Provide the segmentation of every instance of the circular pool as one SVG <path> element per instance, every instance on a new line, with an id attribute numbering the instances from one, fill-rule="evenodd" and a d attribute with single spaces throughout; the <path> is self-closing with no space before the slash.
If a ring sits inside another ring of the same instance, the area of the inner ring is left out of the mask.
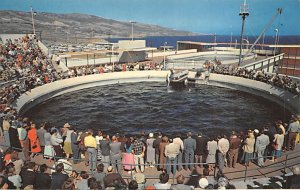
<path id="1" fill-rule="evenodd" d="M 185 133 L 189 131 L 196 133 L 200 131 L 207 135 L 215 135 L 223 133 L 229 134 L 232 129 L 237 131 L 249 129 L 260 128 L 268 123 L 272 123 L 279 119 L 288 118 L 292 114 L 277 104 L 261 97 L 235 90 L 211 86 L 204 85 L 184 87 L 183 86 L 166 88 L 165 83 L 153 82 L 155 83 L 144 82 L 140 83 L 133 83 L 109 85 L 86 89 L 62 95 L 54 98 L 42 103 L 27 111 L 24 115 L 31 117 L 35 122 L 39 123 L 47 121 L 58 127 L 62 127 L 64 123 L 68 122 L 72 125 L 80 129 L 92 128 L 96 130 L 100 129 L 109 134 L 121 133 L 122 134 L 137 134 L 141 132 L 152 132 L 161 131 L 169 135 L 174 135 L 177 133 Z"/>

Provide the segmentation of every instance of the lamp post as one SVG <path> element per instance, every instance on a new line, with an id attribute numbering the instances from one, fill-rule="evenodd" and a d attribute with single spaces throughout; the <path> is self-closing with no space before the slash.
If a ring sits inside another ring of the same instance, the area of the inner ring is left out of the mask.
<path id="1" fill-rule="evenodd" d="M 274 30 L 276 33 L 275 38 L 275 42 L 274 53 L 274 57 L 276 54 L 277 46 L 279 39 L 278 40 L 279 36 L 278 37 L 279 30 L 277 28 Z"/>
<path id="2" fill-rule="evenodd" d="M 114 58 L 112 56 L 112 72 L 114 72 L 114 66 L 115 62 L 114 64 Z M 113 55 L 114 46 L 112 46 L 112 49 L 111 54 Z"/>
<path id="3" fill-rule="evenodd" d="M 36 13 L 32 11 L 34 10 L 33 9 L 31 6 L 31 14 L 32 22 L 33 32 L 34 36 L 36 34 L 35 29 L 34 18 L 33 18 Z"/>
<path id="4" fill-rule="evenodd" d="M 132 42 L 134 37 L 133 34 L 133 25 L 137 22 L 133 21 L 130 21 L 131 25 L 131 32 Z"/>
<path id="5" fill-rule="evenodd" d="M 166 57 L 165 53 L 167 42 L 164 42 L 164 64 L 163 68 L 165 69 L 165 65 Z"/>

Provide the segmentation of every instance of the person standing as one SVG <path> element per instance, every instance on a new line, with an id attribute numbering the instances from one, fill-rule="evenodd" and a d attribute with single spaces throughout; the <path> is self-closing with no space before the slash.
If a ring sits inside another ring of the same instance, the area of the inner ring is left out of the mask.
<path id="1" fill-rule="evenodd" d="M 89 157 L 89 161 L 88 162 L 90 167 L 90 171 L 93 172 L 96 170 L 96 151 L 97 145 L 95 137 L 93 137 L 93 133 L 92 129 L 90 129 L 88 130 L 88 134 L 84 139 L 84 144 L 87 149 L 86 151 L 87 151 Z"/>
<path id="2" fill-rule="evenodd" d="M 10 125 L 8 116 L 5 116 L 3 120 L 2 129 L 3 127 L 4 142 L 5 146 L 10 147 L 11 145 L 10 146 L 9 131 Z"/>
<path id="3" fill-rule="evenodd" d="M 157 137 L 154 141 L 153 143 L 153 147 L 155 150 L 155 162 L 156 164 L 160 164 L 160 159 L 159 155 L 160 157 L 160 152 L 159 150 L 160 144 L 162 141 L 162 136 L 161 132 L 158 132 L 158 136 Z M 159 168 L 159 166 L 156 167 Z"/>
<path id="4" fill-rule="evenodd" d="M 71 147 L 73 155 L 73 163 L 76 164 L 79 162 L 80 162 L 81 156 L 79 144 L 78 139 L 77 129 L 76 131 L 75 127 L 72 131 L 71 136 L 70 134 L 71 143 Z"/>
<path id="5" fill-rule="evenodd" d="M 37 129 L 37 134 L 40 144 L 41 147 L 41 151 L 44 152 L 45 145 L 45 141 L 44 136 L 47 131 L 45 129 L 45 123 L 43 123 L 41 124 L 39 129 Z"/>
<path id="6" fill-rule="evenodd" d="M 15 122 L 12 122 L 12 124 L 8 131 L 9 133 L 10 144 L 13 149 L 19 152 L 22 150 L 21 144 L 20 143 L 19 136 L 16 124 Z"/>
<path id="7" fill-rule="evenodd" d="M 135 169 L 134 168 L 134 154 L 132 153 L 133 141 L 134 139 L 131 137 L 127 139 L 127 141 L 124 146 L 125 152 L 123 155 L 123 160 L 124 170 L 128 170 L 129 172 L 127 173 L 131 173 L 131 170 Z"/>
<path id="8" fill-rule="evenodd" d="M 21 144 L 25 159 L 25 160 L 29 160 L 29 143 L 28 134 L 26 128 L 27 130 L 27 124 L 23 124 L 23 125 L 20 129 L 19 133 L 20 143 Z"/>
<path id="9" fill-rule="evenodd" d="M 71 127 L 69 123 L 66 123 L 63 128 L 65 129 L 64 131 L 64 135 L 65 137 L 63 149 L 66 155 L 66 158 L 69 158 L 71 154 L 73 154 L 71 146 L 71 134 L 73 133 L 73 129 Z"/>
<path id="10" fill-rule="evenodd" d="M 188 168 L 188 166 L 191 171 L 193 167 L 192 163 L 194 163 L 194 152 L 196 149 L 196 140 L 192 138 L 192 133 L 190 132 L 188 132 L 187 137 L 188 138 L 184 140 L 184 149 L 185 163 L 186 163 L 185 167 L 186 171 Z"/>
<path id="11" fill-rule="evenodd" d="M 37 153 L 41 152 L 41 149 L 39 141 L 37 134 L 36 125 L 33 123 L 32 123 L 29 131 L 28 132 L 28 137 L 30 141 L 31 151 L 33 153 Z M 33 156 L 35 156 L 34 154 Z"/>
<path id="12" fill-rule="evenodd" d="M 113 168 L 119 172 L 120 174 L 121 172 L 121 167 L 122 169 L 121 162 L 121 155 L 122 157 L 121 148 L 121 144 L 118 140 L 116 136 L 113 136 L 112 138 L 112 142 L 109 144 L 110 148 L 110 158 Z"/>
<path id="13" fill-rule="evenodd" d="M 236 165 L 239 153 L 239 151 L 241 144 L 241 139 L 236 135 L 235 131 L 232 131 L 229 141 L 229 145 L 228 158 L 228 167 L 231 168 L 231 167 L 235 168 L 235 164 Z"/>
<path id="14" fill-rule="evenodd" d="M 168 137 L 166 136 L 165 135 L 162 139 L 162 141 L 159 146 L 159 154 L 160 152 L 159 157 L 160 158 L 159 165 L 160 163 L 159 168 L 159 169 L 165 171 L 166 169 L 166 159 L 165 152 L 165 148 L 168 143 Z"/>
<path id="15" fill-rule="evenodd" d="M 264 135 L 264 131 L 261 131 L 261 134 L 257 137 L 255 145 L 255 151 L 257 154 L 258 165 L 259 167 L 263 167 L 264 165 L 264 153 L 266 149 L 266 148 L 269 144 L 270 143 L 269 138 L 265 133 Z"/>
<path id="16" fill-rule="evenodd" d="M 44 158 L 49 159 L 47 158 L 52 159 L 53 159 L 55 155 L 55 152 L 51 142 L 51 138 L 50 129 L 48 129 L 44 135 L 45 144 L 44 151 Z"/>
<path id="17" fill-rule="evenodd" d="M 50 137 L 51 144 L 53 147 L 55 152 L 55 156 L 59 158 L 56 159 L 62 158 L 63 156 L 63 152 L 61 148 L 61 144 L 63 141 L 63 140 L 58 133 L 57 129 L 53 128 L 52 130 L 51 128 L 51 139 Z"/>
<path id="18" fill-rule="evenodd" d="M 249 162 L 253 159 L 254 146 L 255 142 L 255 138 L 253 133 L 251 132 L 253 131 L 249 131 L 248 133 L 248 137 L 245 139 L 244 144 L 242 148 L 244 152 L 243 153 L 243 158 L 242 156 L 243 161 L 246 166 L 249 166 Z"/>
<path id="19" fill-rule="evenodd" d="M 296 136 L 298 132 L 299 134 L 300 130 L 300 126 L 299 124 L 296 116 L 295 115 L 291 123 L 289 124 L 287 132 L 288 132 L 288 136 L 287 151 L 292 150 L 294 150 L 295 146 Z"/>
<path id="20" fill-rule="evenodd" d="M 229 143 L 228 138 L 227 140 L 225 134 L 223 137 L 219 139 L 218 144 L 218 165 L 219 169 L 223 172 L 224 171 L 225 161 L 226 159 L 226 155 L 229 149 Z"/>
<path id="21" fill-rule="evenodd" d="M 144 172 L 144 156 L 145 148 L 144 144 L 141 139 L 135 139 L 134 143 L 133 144 L 132 151 L 134 155 L 134 159 L 136 172 Z M 139 169 L 139 165 L 140 163 L 140 167 Z"/>
<path id="22" fill-rule="evenodd" d="M 165 154 L 167 161 L 166 160 L 167 168 L 167 172 L 170 176 L 171 168 L 173 167 L 172 173 L 174 174 L 172 175 L 176 175 L 176 169 L 177 157 L 179 153 L 180 149 L 180 147 L 179 145 L 174 143 L 173 140 L 174 139 L 169 139 L 169 143 L 165 148 Z"/>
<path id="23" fill-rule="evenodd" d="M 175 136 L 177 137 L 173 139 L 173 141 L 174 143 L 179 145 L 180 149 L 179 154 L 178 152 L 177 159 L 178 171 L 182 170 L 183 169 L 182 166 L 182 160 L 184 148 L 183 141 L 182 141 L 180 133 L 179 133 Z"/>
<path id="24" fill-rule="evenodd" d="M 153 133 L 149 133 L 149 137 L 146 141 L 147 147 L 147 163 L 149 163 L 151 168 L 152 167 L 154 166 L 151 164 L 155 164 L 155 149 L 153 148 L 153 144 L 155 139 L 153 137 Z"/>
<path id="25" fill-rule="evenodd" d="M 206 161 L 207 164 L 209 164 L 209 170 L 212 170 L 213 165 L 216 163 L 216 154 L 218 147 L 217 141 L 213 138 L 210 138 L 207 144 L 208 155 Z"/>
<path id="26" fill-rule="evenodd" d="M 205 162 L 205 158 L 207 153 L 207 139 L 204 137 L 203 136 L 201 132 L 199 132 L 197 137 L 196 139 L 196 143 L 195 158 L 195 162 L 198 163 L 203 163 Z M 199 166 L 202 167 L 202 164 Z"/>
<path id="27" fill-rule="evenodd" d="M 102 161 L 104 165 L 104 171 L 106 171 L 110 163 L 110 141 L 109 137 L 105 134 L 103 134 L 103 138 L 104 139 L 100 140 L 100 146 L 102 157 Z"/>
<path id="28" fill-rule="evenodd" d="M 282 149 L 284 141 L 284 136 L 283 131 L 279 128 L 277 133 L 274 136 L 274 142 L 273 140 L 274 145 L 273 156 L 271 161 L 274 162 L 276 161 L 276 159 L 282 156 Z"/>

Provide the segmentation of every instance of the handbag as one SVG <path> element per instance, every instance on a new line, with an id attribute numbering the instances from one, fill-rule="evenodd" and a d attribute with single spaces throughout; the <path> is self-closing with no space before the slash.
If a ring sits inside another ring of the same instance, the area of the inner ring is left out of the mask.
<path id="1" fill-rule="evenodd" d="M 277 150 L 278 148 L 277 137 L 275 141 L 276 142 L 273 142 L 272 146 L 274 150 Z"/>

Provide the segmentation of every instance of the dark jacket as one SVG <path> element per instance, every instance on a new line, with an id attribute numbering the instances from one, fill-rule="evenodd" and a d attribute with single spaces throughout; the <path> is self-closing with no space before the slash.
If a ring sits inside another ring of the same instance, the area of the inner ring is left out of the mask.
<path id="1" fill-rule="evenodd" d="M 34 185 L 36 181 L 36 178 L 37 174 L 33 171 L 26 170 L 22 170 L 20 174 L 20 175 L 22 179 L 23 186 L 22 187 L 24 188 L 29 185 Z"/>
<path id="2" fill-rule="evenodd" d="M 207 153 L 207 140 L 206 138 L 202 136 L 203 137 L 197 137 L 196 140 L 196 147 L 195 154 L 198 155 L 206 155 Z"/>
<path id="3" fill-rule="evenodd" d="M 103 181 L 104 181 L 105 188 L 110 187 L 115 187 L 115 184 L 118 183 L 126 186 L 127 185 L 123 178 L 122 177 L 119 173 L 112 173 L 108 174 L 108 175 L 104 177 Z"/>
<path id="4" fill-rule="evenodd" d="M 100 141 L 100 146 L 101 152 L 103 156 L 109 156 L 110 154 L 110 142 L 106 140 L 100 140 L 99 143 Z"/>
<path id="5" fill-rule="evenodd" d="M 229 149 L 234 149 L 232 150 L 237 149 L 241 147 L 241 139 L 239 137 L 235 137 L 235 138 L 230 137 L 229 141 L 230 145 Z"/>
<path id="6" fill-rule="evenodd" d="M 154 141 L 153 143 L 153 147 L 155 150 L 155 154 L 159 154 L 159 148 L 161 141 L 162 143 L 162 138 L 157 137 Z"/>
<path id="7" fill-rule="evenodd" d="M 52 175 L 51 185 L 51 189 L 62 189 L 62 187 L 65 181 L 69 178 L 67 174 L 60 173 L 54 172 Z"/>
<path id="8" fill-rule="evenodd" d="M 51 176 L 50 178 L 49 174 L 45 173 L 38 173 L 36 177 L 36 182 L 34 186 L 34 189 L 49 189 L 51 185 Z"/>

